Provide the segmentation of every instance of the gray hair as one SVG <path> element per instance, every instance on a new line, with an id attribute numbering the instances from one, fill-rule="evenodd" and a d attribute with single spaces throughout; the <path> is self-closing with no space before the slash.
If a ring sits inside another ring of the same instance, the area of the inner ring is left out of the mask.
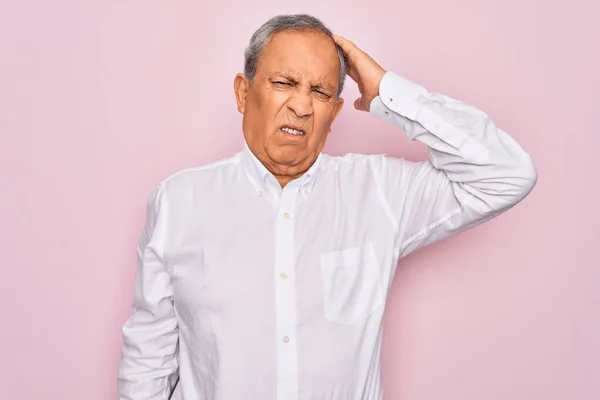
<path id="1" fill-rule="evenodd" d="M 294 15 L 281 15 L 273 17 L 266 22 L 252 35 L 249 45 L 246 49 L 244 54 L 245 58 L 244 71 L 251 83 L 256 76 L 259 59 L 275 33 L 288 30 L 313 30 L 320 31 L 333 39 L 332 32 L 318 19 L 312 16 L 305 14 L 298 14 Z M 334 43 L 336 47 L 340 64 L 340 70 L 337 95 L 339 96 L 342 92 L 347 72 L 347 62 L 346 57 L 341 47 Z"/>

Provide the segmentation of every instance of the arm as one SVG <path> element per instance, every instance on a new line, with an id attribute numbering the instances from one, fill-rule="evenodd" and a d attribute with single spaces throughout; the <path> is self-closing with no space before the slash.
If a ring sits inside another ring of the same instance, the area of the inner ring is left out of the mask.
<path id="1" fill-rule="evenodd" d="M 380 157 L 373 165 L 383 194 L 382 200 L 398 233 L 396 249 L 401 257 L 419 248 L 484 222 L 504 212 L 522 200 L 533 188 L 537 179 L 537 174 L 530 157 L 507 133 L 497 127 L 485 113 L 472 106 L 440 94 L 431 93 L 421 86 L 388 71 L 381 79 L 378 96 L 371 101 L 370 108 L 372 113 L 392 125 L 402 128 L 407 134 L 409 139 L 420 141 L 428 146 L 429 161 L 417 163 L 389 157 Z"/>
<path id="2" fill-rule="evenodd" d="M 136 275 L 133 306 L 134 314 L 123 326 L 124 343 L 122 350 L 122 360 L 119 367 L 118 382 L 119 400 L 168 400 L 177 376 L 178 367 L 177 360 L 178 327 L 172 300 L 172 293 L 170 277 L 164 262 L 164 248 L 166 228 L 165 206 L 163 196 L 163 186 L 159 185 L 148 199 L 146 225 L 140 239 L 138 250 L 138 263 Z"/>
<path id="3" fill-rule="evenodd" d="M 361 96 L 353 103 L 356 109 L 371 112 L 393 125 L 403 128 L 411 140 L 418 140 L 429 147 L 429 162 L 414 163 L 391 157 L 373 158 L 373 170 L 380 189 L 380 197 L 396 233 L 395 250 L 399 256 L 404 256 L 419 248 L 493 218 L 521 201 L 533 188 L 537 180 L 537 174 L 529 156 L 507 133 L 497 128 L 486 114 L 474 107 L 440 94 L 430 93 L 419 85 L 385 70 L 355 44 L 339 35 L 334 35 L 335 42 L 345 52 L 348 62 L 348 74 L 358 85 Z"/>

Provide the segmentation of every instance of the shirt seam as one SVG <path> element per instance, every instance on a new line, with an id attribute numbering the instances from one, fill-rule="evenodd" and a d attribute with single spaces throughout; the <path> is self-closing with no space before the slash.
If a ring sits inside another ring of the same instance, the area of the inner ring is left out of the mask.
<path id="1" fill-rule="evenodd" d="M 161 184 L 167 183 L 175 178 L 180 175 L 187 173 L 199 171 L 217 169 L 221 167 L 225 167 L 234 164 L 239 163 L 239 157 L 234 156 L 226 159 L 222 160 L 199 166 L 186 168 L 175 172 L 169 175 L 161 181 Z"/>
<path id="2" fill-rule="evenodd" d="M 403 242 L 399 249 L 398 254 L 402 253 L 403 250 L 409 245 L 415 241 L 421 238 L 441 225 L 460 213 L 464 207 L 459 206 L 447 214 L 427 226 L 423 228 L 418 232 L 414 234 Z"/>

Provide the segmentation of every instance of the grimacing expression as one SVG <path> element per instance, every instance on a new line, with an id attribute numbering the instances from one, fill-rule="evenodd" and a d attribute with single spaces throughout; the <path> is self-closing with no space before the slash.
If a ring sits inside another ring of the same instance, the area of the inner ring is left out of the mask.
<path id="1" fill-rule="evenodd" d="M 249 147 L 257 157 L 283 185 L 301 175 L 311 166 L 323 148 L 332 123 L 342 109 L 343 100 L 337 96 L 340 68 L 338 55 L 333 39 L 320 31 L 308 30 L 278 32 L 274 34 L 259 59 L 256 76 L 251 83 L 244 74 L 237 74 L 234 84 L 238 109 L 243 115 L 243 132 Z"/>

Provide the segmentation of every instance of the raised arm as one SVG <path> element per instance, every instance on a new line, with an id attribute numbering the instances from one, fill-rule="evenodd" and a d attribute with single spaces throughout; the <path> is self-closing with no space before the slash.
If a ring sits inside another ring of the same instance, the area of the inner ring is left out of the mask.
<path id="1" fill-rule="evenodd" d="M 411 140 L 418 140 L 429 147 L 429 161 L 417 163 L 385 156 L 373 159 L 373 170 L 380 185 L 382 204 L 386 209 L 396 232 L 396 250 L 401 257 L 417 249 L 460 231 L 473 227 L 502 213 L 521 201 L 535 186 L 537 174 L 530 157 L 513 138 L 494 124 L 488 115 L 475 107 L 441 94 L 427 92 L 425 88 L 392 72 L 386 72 L 364 52 L 342 37 L 336 35 L 336 42 L 345 50 L 350 62 L 350 75 L 359 85 L 361 96 L 354 104 L 357 109 L 371 112 L 391 125 L 402 128 Z"/>

